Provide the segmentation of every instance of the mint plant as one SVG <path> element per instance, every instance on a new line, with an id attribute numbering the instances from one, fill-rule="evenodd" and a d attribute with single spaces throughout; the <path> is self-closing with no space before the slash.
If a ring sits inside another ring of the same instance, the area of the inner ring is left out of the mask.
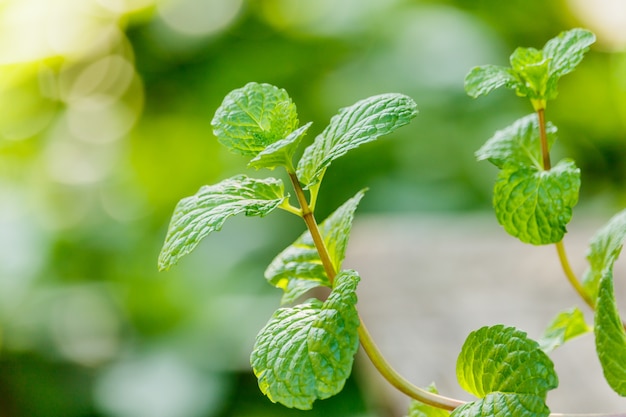
<path id="1" fill-rule="evenodd" d="M 283 290 L 282 304 L 259 333 L 250 360 L 261 390 L 271 401 L 304 410 L 312 408 L 314 402 L 338 394 L 351 373 L 354 357 L 360 344 L 382 376 L 393 386 L 413 399 L 408 416 L 438 416 L 471 417 L 505 416 L 526 417 L 551 415 L 546 403 L 547 392 L 558 386 L 558 379 L 548 353 L 572 338 L 594 330 L 597 350 L 608 383 L 619 395 L 626 396 L 626 333 L 615 303 L 612 271 L 626 233 L 626 210 L 616 216 L 593 238 L 588 256 L 590 266 L 581 281 L 572 271 L 562 241 L 580 190 L 580 171 L 569 158 L 552 165 L 549 152 L 556 139 L 557 128 L 544 119 L 548 101 L 556 98 L 558 79 L 575 69 L 596 37 L 589 30 L 573 29 L 549 41 L 542 50 L 518 47 L 510 58 L 511 67 L 487 66 L 473 68 L 464 81 L 469 96 L 478 97 L 501 87 L 513 89 L 518 96 L 529 98 L 535 112 L 498 131 L 476 154 L 478 160 L 488 160 L 499 169 L 493 200 L 497 220 L 508 233 L 526 243 L 537 245 L 555 244 L 566 278 L 595 313 L 594 325 L 589 327 L 580 308 L 565 310 L 552 321 L 539 341 L 531 340 L 524 331 L 503 325 L 484 327 L 471 333 L 463 345 L 456 365 L 459 384 L 478 399 L 466 402 L 440 395 L 433 385 L 423 389 L 410 383 L 388 364 L 374 342 L 358 312 L 356 290 L 361 277 L 356 271 L 342 269 L 354 214 L 366 190 L 359 191 L 319 224 L 314 214 L 325 173 L 333 161 L 352 150 L 404 126 L 418 114 L 415 101 L 402 94 L 385 94 L 369 97 L 339 111 L 313 142 L 302 150 L 302 141 L 312 124 L 299 125 L 297 109 L 285 90 L 266 84 L 250 83 L 227 94 L 212 121 L 215 137 L 228 149 L 249 158 L 249 168 L 285 169 L 295 197 L 286 192 L 282 179 L 272 177 L 260 179 L 239 175 L 200 189 L 195 195 L 183 199 L 176 205 L 158 262 L 160 270 L 167 270 L 190 252 L 210 233 L 221 229 L 227 218 L 241 213 L 261 217 L 279 209 L 302 218 L 307 230 L 271 262 L 264 275 L 268 283 Z M 321 286 L 330 289 L 327 297 L 305 299 L 310 290 Z"/>

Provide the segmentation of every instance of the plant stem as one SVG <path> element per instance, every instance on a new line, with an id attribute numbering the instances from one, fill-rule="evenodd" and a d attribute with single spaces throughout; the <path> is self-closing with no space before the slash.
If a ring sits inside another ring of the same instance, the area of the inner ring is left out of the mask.
<path id="1" fill-rule="evenodd" d="M 546 130 L 545 115 L 545 108 L 542 107 L 537 109 L 538 120 L 541 145 L 543 161 L 543 167 L 546 171 L 551 169 L 551 164 L 548 143 Z"/>
<path id="2" fill-rule="evenodd" d="M 577 278 L 570 265 L 564 246 L 563 241 L 561 241 L 555 244 L 561 264 L 563 270 L 567 278 L 570 283 L 574 288 L 579 295 L 592 310 L 596 309 L 595 308 L 595 303 L 590 297 L 588 293 Z"/>

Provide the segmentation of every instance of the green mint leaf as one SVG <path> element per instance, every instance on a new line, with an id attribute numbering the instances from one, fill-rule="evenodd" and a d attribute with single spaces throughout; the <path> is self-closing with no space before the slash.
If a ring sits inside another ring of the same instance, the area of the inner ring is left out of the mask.
<path id="1" fill-rule="evenodd" d="M 566 227 L 572 216 L 572 208 L 577 203 L 580 184 L 580 171 L 571 160 L 562 160 L 549 171 L 538 170 L 534 167 L 520 167 L 507 164 L 500 172 L 494 188 L 494 206 L 497 219 L 508 233 L 526 243 L 541 245 L 559 242 L 566 232 Z"/>
<path id="2" fill-rule="evenodd" d="M 211 123 L 214 130 L 214 134 L 220 142 L 234 152 L 249 156 L 255 156 L 269 145 L 287 137 L 298 125 L 296 106 L 291 100 L 286 91 L 268 84 L 248 83 L 244 87 L 232 91 L 224 99 L 221 105 L 217 110 Z"/>
<path id="3" fill-rule="evenodd" d="M 589 267 L 586 271 L 583 277 L 583 285 L 588 292 L 592 300 L 596 300 L 599 282 L 605 270 L 611 270 L 621 251 L 626 234 L 626 209 L 611 218 L 607 224 L 595 234 L 591 241 L 589 250 L 587 254 L 587 259 L 589 263 Z"/>
<path id="4" fill-rule="evenodd" d="M 532 113 L 516 121 L 510 126 L 498 131 L 477 151 L 475 155 L 478 160 L 488 160 L 500 169 L 507 163 L 518 166 L 534 166 L 542 170 L 542 154 L 538 119 L 536 114 Z M 549 149 L 556 139 L 557 128 L 549 122 L 546 125 L 546 131 Z"/>
<path id="5" fill-rule="evenodd" d="M 452 412 L 451 417 L 546 417 L 550 414 L 550 410 L 546 405 L 544 399 L 540 396 L 532 394 L 523 394 L 494 392 L 486 395 L 483 399 L 467 403 L 459 407 Z"/>
<path id="6" fill-rule="evenodd" d="M 592 329 L 585 321 L 584 316 L 581 310 L 577 308 L 572 309 L 559 313 L 553 320 L 547 328 L 539 341 L 540 346 L 543 351 L 548 353 L 573 338 L 592 331 Z"/>
<path id="7" fill-rule="evenodd" d="M 240 175 L 225 180 L 215 185 L 204 186 L 193 196 L 182 199 L 177 205 L 172 216 L 163 247 L 159 255 L 158 266 L 160 270 L 167 270 L 182 257 L 192 251 L 203 238 L 213 231 L 219 231 L 227 218 L 243 212 L 246 216 L 265 216 L 279 206 L 285 199 L 283 183 L 279 180 L 274 178 L 262 179 L 255 179 Z"/>
<path id="8" fill-rule="evenodd" d="M 520 83 L 513 73 L 510 68 L 492 65 L 486 65 L 473 68 L 467 75 L 464 82 L 465 91 L 471 98 L 476 98 L 482 95 L 486 95 L 497 88 L 504 86 L 508 88 L 514 88 Z"/>
<path id="9" fill-rule="evenodd" d="M 515 87 L 517 95 L 523 97 L 528 97 L 531 99 L 544 99 L 549 77 L 548 71 L 549 65 L 549 61 L 543 57 L 542 52 L 532 48 L 517 48 L 511 56 L 510 60 L 513 71 L 519 82 Z"/>
<path id="10" fill-rule="evenodd" d="M 412 400 L 409 407 L 408 417 L 449 417 L 450 415 L 449 411 L 438 408 L 428 405 L 416 400 Z M 430 392 L 438 394 L 438 390 L 437 390 L 435 385 L 431 384 L 430 386 L 425 389 Z"/>
<path id="11" fill-rule="evenodd" d="M 309 231 L 305 231 L 296 241 L 277 256 L 268 267 L 265 273 L 265 278 L 273 285 L 284 290 L 284 294 L 281 302 L 285 304 L 293 302 L 309 290 L 319 286 L 331 286 Z M 335 270 L 340 270 L 344 259 L 355 211 L 364 194 L 364 189 L 346 202 L 319 225 L 320 232 L 328 250 Z"/>
<path id="12" fill-rule="evenodd" d="M 326 301 L 313 300 L 295 307 L 278 309 L 258 335 L 251 358 L 251 363 L 261 390 L 272 402 L 279 402 L 286 406 L 305 410 L 311 408 L 314 400 L 328 398 L 340 392 L 351 372 L 354 357 L 359 347 L 358 328 L 360 322 L 356 308 L 356 288 L 360 277 L 353 271 L 342 271 L 336 277 L 336 285 Z"/>
<path id="13" fill-rule="evenodd" d="M 612 271 L 607 269 L 600 280 L 597 301 L 594 330 L 596 339 L 596 349 L 603 371 L 605 378 L 612 389 L 621 396 L 626 396 L 626 333 L 615 302 Z"/>
<path id="14" fill-rule="evenodd" d="M 560 77 L 573 71 L 578 64 L 582 61 L 584 55 L 595 41 L 595 35 L 591 32 L 587 30 L 576 28 L 562 33 L 547 42 L 543 49 L 543 56 L 549 60 L 549 73 L 548 90 L 546 96 L 547 99 L 552 99 L 556 97 L 556 86 L 557 82 Z"/>
<path id="15" fill-rule="evenodd" d="M 482 398 L 493 392 L 524 394 L 532 394 L 544 398 L 548 391 L 557 387 L 558 381 L 552 362 L 549 358 L 539 347 L 538 343 L 528 338 L 526 333 L 511 327 L 497 325 L 490 327 L 484 327 L 471 333 L 466 340 L 457 361 L 457 377 L 461 387 L 477 397 Z"/>
<path id="16" fill-rule="evenodd" d="M 330 123 L 326 128 L 305 151 L 297 167 L 297 176 L 307 189 L 320 181 L 331 162 L 361 145 L 372 141 L 383 135 L 390 133 L 400 127 L 409 123 L 417 114 L 417 105 L 410 97 L 400 94 L 389 93 L 375 96 L 359 101 L 352 106 L 341 109 L 338 114 L 332 117 Z"/>
<path id="17" fill-rule="evenodd" d="M 305 125 L 292 132 L 284 139 L 279 140 L 269 145 L 259 153 L 249 162 L 248 166 L 258 169 L 263 168 L 273 169 L 279 166 L 287 167 L 289 171 L 293 171 L 293 156 L 306 132 L 313 122 L 310 122 Z"/>

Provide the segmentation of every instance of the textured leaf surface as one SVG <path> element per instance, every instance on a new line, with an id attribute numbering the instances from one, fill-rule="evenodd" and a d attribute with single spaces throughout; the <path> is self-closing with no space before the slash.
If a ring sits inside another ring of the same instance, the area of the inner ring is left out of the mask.
<path id="1" fill-rule="evenodd" d="M 585 321 L 584 316 L 581 310 L 577 308 L 573 308 L 569 310 L 559 313 L 547 328 L 539 341 L 541 348 L 544 352 L 548 353 L 569 340 L 576 337 L 592 331 L 592 329 Z"/>
<path id="2" fill-rule="evenodd" d="M 596 300 L 599 282 L 605 270 L 609 269 L 611 270 L 621 251 L 626 234 L 626 209 L 611 218 L 607 224 L 595 234 L 591 241 L 589 250 L 587 254 L 587 259 L 589 263 L 589 267 L 584 274 L 583 281 L 584 286 L 590 295 L 592 300 Z"/>
<path id="3" fill-rule="evenodd" d="M 485 95 L 498 88 L 504 86 L 508 88 L 512 88 L 519 84 L 518 80 L 513 74 L 510 68 L 493 65 L 486 65 L 484 66 L 474 67 L 467 75 L 464 82 L 465 90 L 469 96 L 476 98 L 482 95 Z"/>
<path id="4" fill-rule="evenodd" d="M 338 114 L 332 117 L 328 126 L 305 151 L 298 165 L 297 174 L 300 180 L 307 188 L 319 182 L 325 171 L 332 161 L 363 144 L 374 140 L 382 135 L 390 133 L 400 127 L 409 123 L 417 114 L 417 104 L 409 97 L 399 94 L 390 93 L 371 97 L 360 101 L 349 107 L 341 109 Z"/>
<path id="5" fill-rule="evenodd" d="M 438 408 L 428 405 L 416 400 L 412 400 L 409 407 L 408 417 L 449 417 L 450 415 L 449 411 Z M 438 391 L 433 383 L 427 389 L 427 391 L 437 394 Z"/>
<path id="6" fill-rule="evenodd" d="M 234 152 L 245 155 L 255 156 L 269 145 L 277 141 L 284 139 L 296 128 L 298 123 L 296 108 L 285 90 L 276 87 L 268 84 L 248 83 L 244 87 L 232 91 L 224 99 L 221 105 L 217 110 L 211 123 L 214 130 L 214 134 L 220 142 Z"/>
<path id="7" fill-rule="evenodd" d="M 248 216 L 264 216 L 278 207 L 285 198 L 283 185 L 280 180 L 271 178 L 265 179 L 255 179 L 240 175 L 225 180 L 215 185 L 209 186 L 204 186 L 193 196 L 182 199 L 177 205 L 172 216 L 164 244 L 159 256 L 158 266 L 160 270 L 167 270 L 183 256 L 191 252 L 203 238 L 210 233 L 221 229 L 226 219 L 237 214 L 243 213 Z"/>
<path id="8" fill-rule="evenodd" d="M 310 409 L 315 399 L 325 399 L 340 392 L 351 372 L 354 356 L 358 349 L 358 332 L 359 320 L 356 308 L 356 289 L 359 279 L 355 271 L 343 271 L 337 275 L 335 287 L 326 301 L 313 300 L 295 307 L 279 309 L 258 335 L 251 358 L 252 366 L 261 390 L 272 402 L 279 402 L 286 406 L 305 410 Z"/>
<path id="9" fill-rule="evenodd" d="M 581 62 L 585 54 L 596 39 L 594 34 L 587 30 L 576 28 L 561 33 L 556 37 L 548 41 L 543 49 L 543 56 L 549 60 L 550 64 L 549 69 L 551 78 L 557 78 L 573 71 L 577 65 Z"/>
<path id="10" fill-rule="evenodd" d="M 563 160 L 548 171 L 539 170 L 534 167 L 529 168 L 506 165 L 500 172 L 494 188 L 494 206 L 497 219 L 508 233 L 526 243 L 541 245 L 559 242 L 566 232 L 566 227 L 572 216 L 572 208 L 577 203 L 580 184 L 580 171 L 571 160 Z"/>
<path id="11" fill-rule="evenodd" d="M 549 61 L 543 57 L 542 52 L 533 48 L 517 48 L 510 57 L 511 66 L 516 77 L 519 81 L 515 88 L 518 95 L 522 97 L 528 97 L 532 99 L 540 99 L 545 97 L 549 76 L 548 67 L 549 69 Z"/>
<path id="12" fill-rule="evenodd" d="M 550 411 L 541 396 L 530 394 L 520 394 L 495 392 L 489 394 L 482 399 L 462 405 L 453 411 L 451 417 L 545 417 L 549 415 Z"/>
<path id="13" fill-rule="evenodd" d="M 616 305 L 614 293 L 612 271 L 607 269 L 600 280 L 596 310 L 594 330 L 596 338 L 596 350 L 601 363 L 604 375 L 608 383 L 615 392 L 622 396 L 626 396 L 626 333 Z"/>
<path id="14" fill-rule="evenodd" d="M 266 279 L 273 285 L 284 290 L 282 301 L 283 305 L 292 302 L 312 288 L 319 286 L 331 286 L 311 236 L 308 230 L 274 259 L 265 272 Z M 347 201 L 319 225 L 320 231 L 328 250 L 335 269 L 340 270 L 344 259 L 355 211 L 365 192 L 361 191 Z"/>
<path id="15" fill-rule="evenodd" d="M 522 118 L 506 128 L 498 131 L 475 153 L 478 160 L 488 160 L 499 168 L 503 168 L 506 163 L 517 166 L 534 166 L 542 170 L 542 154 L 538 120 L 537 115 L 533 113 Z M 555 141 L 557 130 L 555 126 L 548 122 L 546 125 L 546 131 L 549 149 Z"/>
<path id="16" fill-rule="evenodd" d="M 269 145 L 254 158 L 249 162 L 248 166 L 258 169 L 263 168 L 273 169 L 280 166 L 286 167 L 292 170 L 293 156 L 306 132 L 312 123 L 310 122 L 305 125 L 292 132 L 284 139 L 282 139 Z"/>
<path id="17" fill-rule="evenodd" d="M 524 394 L 533 394 L 544 398 L 547 391 L 557 387 L 558 381 L 552 362 L 546 354 L 540 350 L 538 343 L 528 338 L 526 333 L 511 327 L 497 325 L 490 327 L 484 327 L 471 333 L 466 340 L 457 361 L 457 377 L 460 384 L 465 390 L 480 398 L 494 392 Z"/>

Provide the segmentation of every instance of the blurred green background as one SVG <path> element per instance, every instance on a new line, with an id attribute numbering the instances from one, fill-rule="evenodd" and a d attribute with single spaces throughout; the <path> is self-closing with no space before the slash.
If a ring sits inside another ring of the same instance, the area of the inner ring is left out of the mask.
<path id="1" fill-rule="evenodd" d="M 128 417 L 270 416 L 385 416 L 384 408 L 370 401 L 357 369 L 345 392 L 305 414 L 273 405 L 258 392 L 248 361 L 255 335 L 278 305 L 281 293 L 264 282 L 263 271 L 273 256 L 304 230 L 297 218 L 281 212 L 262 220 L 235 218 L 168 273 L 157 273 L 156 260 L 175 203 L 199 188 L 245 170 L 245 160 L 218 147 L 209 123 L 224 95 L 250 81 L 267 82 L 286 89 L 298 107 L 301 122 L 314 121 L 308 140 L 320 132 L 337 109 L 373 94 L 400 91 L 416 99 L 421 113 L 410 125 L 333 163 L 320 194 L 319 219 L 363 187 L 371 187 L 358 212 L 381 213 L 459 212 L 489 210 L 494 169 L 474 161 L 473 153 L 497 129 L 532 111 L 529 105 L 506 90 L 475 101 L 464 94 L 463 77 L 475 64 L 505 64 L 515 46 L 539 47 L 561 31 L 579 26 L 594 30 L 599 39 L 578 69 L 561 81 L 559 99 L 549 105 L 547 117 L 561 129 L 556 152 L 576 159 L 583 172 L 582 200 L 592 207 L 613 211 L 625 204 L 626 156 L 626 7 L 622 1 L 484 0 L 429 1 L 397 0 L 0 0 L 0 417 L 101 416 Z"/>

